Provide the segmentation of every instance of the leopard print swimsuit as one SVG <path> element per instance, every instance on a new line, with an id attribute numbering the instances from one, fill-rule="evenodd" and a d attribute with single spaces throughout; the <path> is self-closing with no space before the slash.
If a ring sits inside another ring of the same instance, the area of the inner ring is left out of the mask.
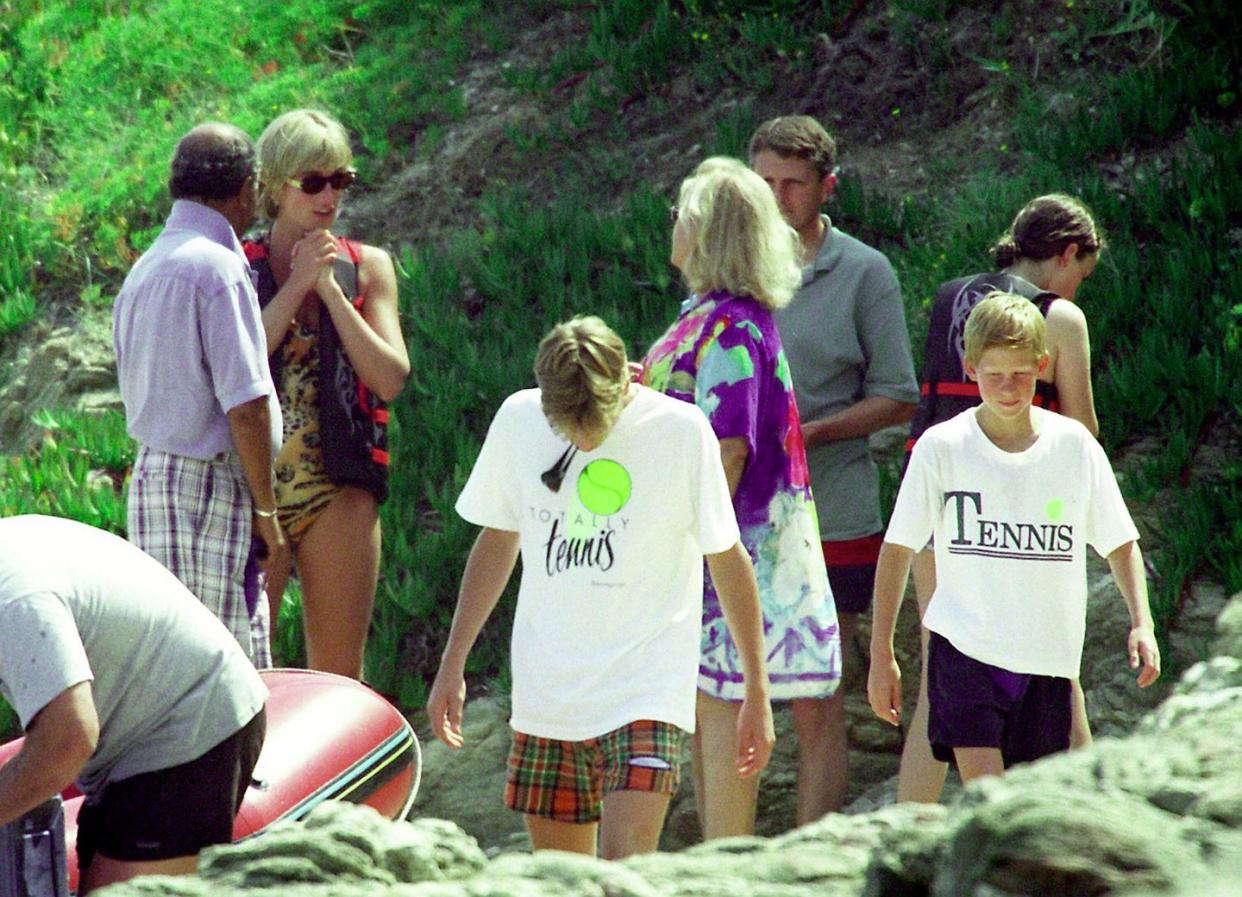
<path id="1" fill-rule="evenodd" d="M 290 326 L 290 335 L 282 347 L 283 375 L 279 389 L 279 399 L 283 416 L 283 446 L 275 461 L 275 490 L 280 524 L 291 544 L 296 545 L 340 490 L 328 478 L 325 470 L 319 432 L 318 377 L 318 330 L 295 320 Z"/>

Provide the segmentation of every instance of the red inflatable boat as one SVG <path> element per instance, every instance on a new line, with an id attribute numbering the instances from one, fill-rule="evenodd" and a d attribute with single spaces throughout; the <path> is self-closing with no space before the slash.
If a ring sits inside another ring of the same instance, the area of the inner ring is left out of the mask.
<path id="1" fill-rule="evenodd" d="M 300 819 L 325 800 L 336 799 L 369 805 L 391 819 L 406 817 L 418 790 L 421 765 L 419 743 L 407 721 L 389 702 L 370 689 L 352 679 L 314 671 L 281 669 L 260 671 L 268 690 L 266 739 L 249 788 L 235 822 L 233 836 L 236 841 L 252 835 L 279 819 Z M 78 874 L 76 858 L 76 820 L 83 796 L 72 786 L 63 793 L 70 886 L 76 893 Z M 22 743 L 21 739 L 0 746 L 0 766 L 17 753 Z"/>

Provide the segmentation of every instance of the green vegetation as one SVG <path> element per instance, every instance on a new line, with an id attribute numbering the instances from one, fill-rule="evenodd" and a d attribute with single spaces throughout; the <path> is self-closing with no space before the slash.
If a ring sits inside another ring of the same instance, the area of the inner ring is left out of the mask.
<path id="1" fill-rule="evenodd" d="M 36 421 L 46 434 L 37 452 L 0 459 L 0 516 L 28 513 L 47 514 L 72 518 L 121 534 L 126 530 L 126 509 L 120 486 L 134 462 L 135 446 L 125 431 L 124 417 L 117 414 L 97 415 L 74 412 L 44 410 L 36 414 Z"/>
<path id="2" fill-rule="evenodd" d="M 1114 455 L 1140 441 L 1153 447 L 1123 474 L 1130 497 L 1161 507 L 1152 596 L 1163 630 L 1173 625 L 1189 576 L 1206 573 L 1242 590 L 1242 466 L 1236 462 L 1190 476 L 1205 435 L 1227 429 L 1236 439 L 1242 411 L 1242 207 L 1238 17 L 1220 0 L 1160 6 L 1140 0 L 1065 3 L 1036 41 L 1026 41 L 1038 4 L 995 3 L 986 11 L 952 0 L 892 0 L 874 15 L 847 0 L 528 2 L 515 8 L 490 0 L 450 4 L 344 0 L 161 0 L 40 0 L 23 16 L 0 12 L 0 348 L 49 302 L 105 303 L 133 258 L 149 244 L 167 209 L 162 186 L 173 143 L 191 124 L 208 117 L 229 118 L 256 134 L 273 115 L 295 105 L 322 105 L 335 111 L 357 137 L 364 174 L 373 180 L 430 150 L 467 108 L 460 81 L 467 57 L 505 52 L 522 28 L 564 18 L 580 23 L 557 49 L 502 69 L 509 84 L 547 110 L 546 124 L 508 132 L 522 164 L 556 190 L 499 185 L 482 197 L 467 226 L 398 253 L 403 320 L 416 373 L 393 409 L 393 496 L 384 508 L 385 558 L 368 661 L 368 678 L 408 706 L 420 705 L 447 633 L 461 565 L 474 533 L 451 509 L 496 406 L 507 393 L 531 383 L 530 365 L 538 338 L 551 322 L 576 312 L 598 312 L 631 339 L 637 354 L 671 319 L 682 291 L 667 268 L 667 197 L 638 182 L 623 113 L 665 122 L 724 97 L 675 175 L 709 152 L 742 153 L 751 128 L 843 42 L 873 43 L 926 80 L 917 94 L 907 82 L 874 117 L 911 124 L 910 140 L 931 136 L 957 113 L 964 88 L 1008 112 L 992 132 L 957 157 L 927 158 L 928 183 L 912 191 L 855 176 L 847 165 L 831 214 L 842 226 L 884 249 L 897 267 L 908 302 L 912 343 L 921 348 L 927 303 L 940 280 L 989 266 L 983 251 L 1027 198 L 1054 190 L 1079 194 L 1092 206 L 1111 244 L 1081 295 L 1095 346 L 1095 390 L 1105 444 Z M 75 516 L 120 532 L 124 527 L 122 479 L 132 452 L 117 420 L 55 413 L 42 449 L 0 464 L 0 514 L 32 510 Z M 470 659 L 473 678 L 496 677 L 503 668 L 509 628 L 502 612 Z M 280 641 L 289 654 L 300 650 L 295 593 L 281 616 Z M 968 25 L 985 37 L 967 53 L 953 39 Z"/>

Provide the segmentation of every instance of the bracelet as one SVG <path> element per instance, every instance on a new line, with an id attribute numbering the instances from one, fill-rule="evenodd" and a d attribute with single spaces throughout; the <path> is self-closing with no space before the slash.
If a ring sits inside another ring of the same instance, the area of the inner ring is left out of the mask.
<path id="1" fill-rule="evenodd" d="M 272 510 L 262 510 L 254 506 L 253 511 L 254 515 L 261 518 L 268 519 L 276 517 L 277 513 L 277 509 L 273 508 Z"/>

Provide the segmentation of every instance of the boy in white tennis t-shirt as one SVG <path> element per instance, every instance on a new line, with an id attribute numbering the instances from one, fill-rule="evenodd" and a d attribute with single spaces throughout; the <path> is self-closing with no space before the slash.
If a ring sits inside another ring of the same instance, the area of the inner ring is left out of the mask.
<path id="1" fill-rule="evenodd" d="M 519 553 L 523 565 L 511 646 L 513 747 L 508 764 L 505 804 L 525 815 L 534 848 L 596 853 L 611 858 L 655 850 L 671 794 L 677 789 L 683 736 L 694 729 L 704 556 L 715 581 L 744 670 L 747 691 L 738 723 L 737 768 L 740 775 L 755 775 L 766 765 L 774 743 L 757 588 L 749 557 L 741 545 L 716 438 L 699 410 L 631 382 L 623 342 L 599 318 L 583 317 L 558 325 L 542 340 L 534 368 L 540 388 L 520 391 L 507 399 L 496 414 L 456 510 L 482 529 L 467 561 L 451 632 L 427 706 L 435 734 L 451 748 L 460 748 L 465 658 L 508 581 Z"/>
<path id="2" fill-rule="evenodd" d="M 1086 602 L 1085 545 L 1107 558 L 1132 620 L 1126 652 L 1143 688 L 1158 679 L 1160 667 L 1138 537 L 1105 453 L 1089 432 L 1073 419 L 1032 407 L 1036 381 L 1047 361 L 1044 320 L 1035 305 L 1023 297 L 993 292 L 972 311 L 966 326 L 966 371 L 979 385 L 982 404 L 926 431 L 916 445 L 888 527 L 876 577 L 869 698 L 874 713 L 896 726 L 901 710 L 900 672 L 893 653 L 893 631 L 912 556 L 934 537 L 938 581 L 922 623 L 930 630 L 928 670 L 930 741 L 938 760 L 955 760 L 964 783 L 1069 747 L 1071 679 L 1078 676 L 1084 635 Z"/>

